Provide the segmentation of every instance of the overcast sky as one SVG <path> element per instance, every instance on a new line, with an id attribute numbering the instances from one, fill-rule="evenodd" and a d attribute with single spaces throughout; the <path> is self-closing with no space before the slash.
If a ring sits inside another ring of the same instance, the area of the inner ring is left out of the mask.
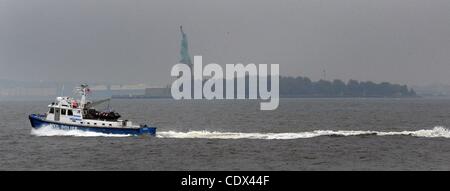
<path id="1" fill-rule="evenodd" d="M 170 77 L 170 68 L 179 61 L 180 35 L 178 25 L 182 25 L 189 38 L 191 56 L 202 55 L 204 64 L 212 62 L 220 64 L 234 63 L 279 64 L 281 75 L 306 76 L 316 80 L 321 78 L 323 69 L 327 71 L 327 78 L 387 81 L 412 85 L 438 83 L 450 84 L 450 0 L 298 0 L 294 1 L 276 0 L 178 0 L 0 0 L 0 79 L 31 81 L 87 81 L 121 83 L 145 83 L 153 85 L 166 84 Z"/>

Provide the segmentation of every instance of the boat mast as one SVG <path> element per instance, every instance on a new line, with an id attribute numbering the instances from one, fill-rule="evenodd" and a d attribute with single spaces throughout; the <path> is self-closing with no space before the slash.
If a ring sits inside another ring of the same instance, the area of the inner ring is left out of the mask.
<path id="1" fill-rule="evenodd" d="M 86 84 L 82 84 L 81 86 L 80 95 L 81 93 L 81 98 L 80 103 L 81 109 L 84 109 L 86 102 L 86 96 L 88 89 L 88 85 Z"/>

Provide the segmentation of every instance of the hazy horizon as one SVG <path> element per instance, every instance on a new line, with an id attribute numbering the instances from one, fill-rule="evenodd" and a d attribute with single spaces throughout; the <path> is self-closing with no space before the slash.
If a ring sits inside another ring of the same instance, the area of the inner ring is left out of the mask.
<path id="1" fill-rule="evenodd" d="M 96 1 L 54 0 L 0 0 L 0 79 L 23 81 L 36 81 L 77 82 L 81 81 L 108 82 L 115 84 L 144 83 L 152 85 L 164 85 L 170 82 L 170 68 L 179 61 L 180 39 L 179 26 L 182 25 L 188 36 L 191 56 L 202 55 L 204 64 L 214 62 L 222 65 L 231 63 L 280 64 L 280 74 L 286 76 L 304 76 L 316 80 L 321 79 L 325 68 L 328 81 L 334 79 L 400 83 L 409 85 L 450 84 L 450 10 L 450 1 L 388 0 L 290 1 L 247 0 L 214 1 L 208 0 L 180 1 L 170 0 L 140 1 L 100 0 Z"/>

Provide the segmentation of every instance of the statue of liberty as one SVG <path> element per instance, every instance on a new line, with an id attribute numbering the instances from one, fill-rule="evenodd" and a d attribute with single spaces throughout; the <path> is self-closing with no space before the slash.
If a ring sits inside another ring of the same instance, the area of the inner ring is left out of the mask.
<path id="1" fill-rule="evenodd" d="M 191 58 L 188 51 L 188 43 L 187 36 L 184 32 L 182 28 L 182 26 L 180 26 L 180 30 L 182 35 L 181 48 L 180 52 L 181 58 L 180 63 L 187 64 L 192 70 L 192 63 Z"/>

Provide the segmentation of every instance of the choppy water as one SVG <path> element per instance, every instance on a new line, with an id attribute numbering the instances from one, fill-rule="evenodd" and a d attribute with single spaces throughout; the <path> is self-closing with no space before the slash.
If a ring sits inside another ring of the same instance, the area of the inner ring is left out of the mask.
<path id="1" fill-rule="evenodd" d="M 139 122 L 149 122 L 158 127 L 157 137 L 113 136 L 97 133 L 77 131 L 64 131 L 47 128 L 33 132 L 27 119 L 27 114 L 45 112 L 47 102 L 0 102 L 0 170 L 450 170 L 450 99 L 283 99 L 277 111 L 259 111 L 259 101 L 184 101 L 180 102 L 169 100 L 114 100 L 111 105 L 126 118 Z"/>

